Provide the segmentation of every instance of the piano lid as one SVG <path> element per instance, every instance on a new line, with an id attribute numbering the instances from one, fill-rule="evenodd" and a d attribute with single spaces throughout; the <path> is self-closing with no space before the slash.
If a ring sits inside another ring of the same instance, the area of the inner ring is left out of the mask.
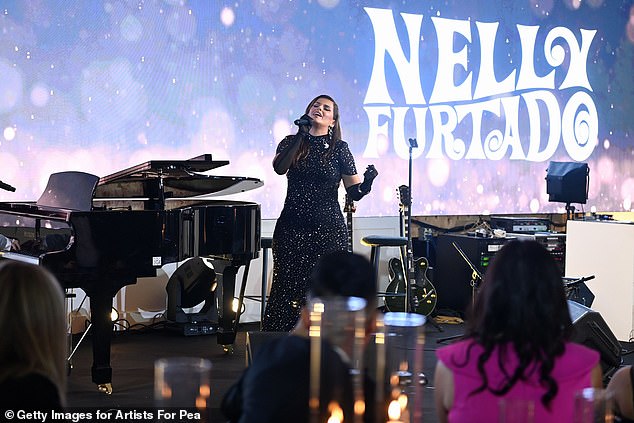
<path id="1" fill-rule="evenodd" d="M 213 161 L 211 154 L 205 154 L 188 160 L 155 160 L 146 162 L 101 178 L 95 192 L 95 200 L 118 198 L 155 198 L 160 195 L 164 200 L 175 198 L 188 198 L 194 196 L 213 196 L 234 194 L 261 187 L 263 183 L 260 179 L 247 177 L 207 175 L 198 173 L 226 165 L 229 161 Z"/>
<path id="2" fill-rule="evenodd" d="M 186 160 L 153 160 L 125 169 L 104 177 L 100 178 L 99 185 L 103 185 L 113 182 L 119 182 L 124 181 L 128 178 L 136 179 L 141 178 L 176 178 L 206 171 L 229 164 L 228 160 L 214 161 L 211 154 L 205 154 Z"/>

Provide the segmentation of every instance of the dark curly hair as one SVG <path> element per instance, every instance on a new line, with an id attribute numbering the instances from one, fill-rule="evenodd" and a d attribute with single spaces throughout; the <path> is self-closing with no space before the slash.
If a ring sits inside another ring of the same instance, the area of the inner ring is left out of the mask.
<path id="1" fill-rule="evenodd" d="M 477 359 L 477 368 L 483 382 L 472 394 L 488 390 L 496 395 L 503 396 L 519 381 L 527 379 L 531 371 L 539 371 L 539 383 L 546 389 L 540 401 L 548 408 L 558 391 L 558 384 L 551 375 L 556 358 L 564 353 L 565 343 L 570 337 L 572 330 L 572 323 L 569 313 L 560 269 L 550 253 L 539 242 L 512 240 L 505 244 L 496 255 L 487 271 L 473 307 L 467 313 L 466 336 L 485 349 Z M 498 365 L 505 376 L 501 387 L 490 387 L 484 365 L 490 358 L 495 348 L 501 348 Z M 511 372 L 504 371 L 504 357 L 510 353 L 507 349 L 512 346 L 518 358 L 518 366 Z M 473 343 L 468 349 L 466 362 L 472 351 Z"/>

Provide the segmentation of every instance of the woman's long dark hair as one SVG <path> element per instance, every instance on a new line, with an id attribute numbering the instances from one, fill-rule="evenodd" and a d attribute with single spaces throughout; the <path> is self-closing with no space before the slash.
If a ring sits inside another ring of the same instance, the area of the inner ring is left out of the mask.
<path id="1" fill-rule="evenodd" d="M 342 136 L 339 117 L 339 109 L 338 105 L 332 97 L 328 95 L 323 94 L 316 97 L 309 102 L 305 110 L 305 114 L 308 114 L 314 103 L 320 99 L 326 99 L 333 102 L 333 117 L 335 121 L 334 124 L 331 135 L 331 140 L 326 154 L 326 158 L 330 158 L 335 150 L 335 145 L 341 140 Z M 292 162 L 294 166 L 308 155 L 309 144 L 305 137 L 301 143 Z"/>
<path id="2" fill-rule="evenodd" d="M 496 255 L 485 277 L 473 307 L 468 313 L 466 335 L 484 348 L 484 352 L 477 358 L 477 368 L 483 383 L 472 394 L 487 390 L 496 395 L 505 395 L 519 380 L 525 380 L 532 369 L 539 373 L 539 381 L 546 391 L 540 400 L 547 408 L 558 391 L 558 385 L 551 375 L 556 358 L 564 353 L 565 345 L 571 334 L 572 324 L 567 305 L 561 272 L 556 262 L 547 250 L 536 241 L 513 241 L 508 242 Z M 505 376 L 501 386 L 490 386 L 485 370 L 485 365 L 496 347 L 501 347 L 498 365 Z M 517 368 L 509 372 L 503 372 L 505 357 L 509 352 L 505 349 L 512 346 L 519 359 Z M 469 347 L 467 361 L 472 351 Z"/>

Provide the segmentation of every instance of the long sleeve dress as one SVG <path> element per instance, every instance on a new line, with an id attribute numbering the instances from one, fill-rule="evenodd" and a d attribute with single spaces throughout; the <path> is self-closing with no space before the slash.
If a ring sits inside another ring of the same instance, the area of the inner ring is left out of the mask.
<path id="1" fill-rule="evenodd" d="M 338 199 L 338 191 L 343 175 L 353 175 L 357 173 L 353 157 L 346 142 L 341 140 L 330 147 L 335 149 L 330 157 L 325 156 L 330 140 L 328 136 L 313 136 L 308 133 L 309 150 L 307 156 L 287 172 L 287 193 L 283 209 L 277 221 L 273 236 L 272 250 L 274 263 L 273 268 L 273 280 L 264 318 L 263 329 L 267 331 L 291 331 L 298 320 L 301 307 L 305 304 L 308 279 L 315 264 L 321 255 L 334 251 L 347 249 L 347 229 Z M 294 138 L 290 136 L 280 142 L 277 148 L 278 153 L 289 147 Z"/>

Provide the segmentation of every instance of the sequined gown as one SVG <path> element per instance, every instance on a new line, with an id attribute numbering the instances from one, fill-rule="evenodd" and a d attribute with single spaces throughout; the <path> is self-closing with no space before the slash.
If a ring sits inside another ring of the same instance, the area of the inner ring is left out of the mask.
<path id="1" fill-rule="evenodd" d="M 347 249 L 347 229 L 338 199 L 338 189 L 341 182 L 342 174 L 353 175 L 357 173 L 353 157 L 345 141 L 336 142 L 332 156 L 325 160 L 328 137 L 307 135 L 310 147 L 307 157 L 296 166 L 291 166 L 287 173 L 288 186 L 284 206 L 274 230 L 272 247 L 273 259 L 273 280 L 263 322 L 263 331 L 291 331 L 298 320 L 301 307 L 305 304 L 306 298 L 307 282 L 314 265 L 320 256 L 333 251 Z M 290 136 L 281 141 L 277 148 L 278 153 L 288 147 L 294 138 Z"/>

